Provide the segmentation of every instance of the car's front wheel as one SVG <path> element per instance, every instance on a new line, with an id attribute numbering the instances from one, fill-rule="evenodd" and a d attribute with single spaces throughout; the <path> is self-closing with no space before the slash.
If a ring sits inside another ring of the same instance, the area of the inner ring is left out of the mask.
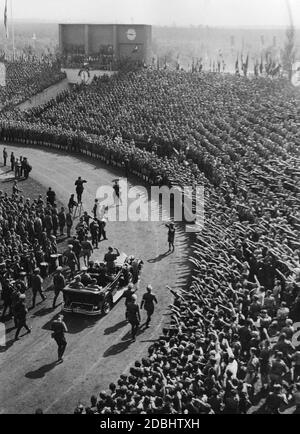
<path id="1" fill-rule="evenodd" d="M 106 299 L 104 303 L 102 309 L 102 313 L 105 315 L 107 315 L 110 311 L 112 308 L 112 304 L 111 300 Z"/>

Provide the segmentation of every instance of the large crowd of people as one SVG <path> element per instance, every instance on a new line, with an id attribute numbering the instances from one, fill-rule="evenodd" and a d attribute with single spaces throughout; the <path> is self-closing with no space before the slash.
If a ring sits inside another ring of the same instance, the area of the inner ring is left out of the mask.
<path id="1" fill-rule="evenodd" d="M 1 109 L 10 109 L 48 87 L 58 82 L 64 78 L 65 74 L 61 72 L 60 65 L 56 62 L 51 64 L 37 60 L 26 61 L 21 59 L 18 60 L 5 62 L 6 72 L 6 85 L 1 87 L 0 88 L 0 105 Z"/>
<path id="2" fill-rule="evenodd" d="M 37 291 L 44 298 L 41 288 L 37 288 L 34 282 L 43 270 L 40 269 L 44 265 L 48 266 L 51 262 L 51 255 L 57 254 L 57 245 L 56 232 L 53 228 L 53 221 L 58 214 L 57 207 L 53 206 L 40 195 L 37 199 L 33 200 L 24 197 L 16 181 L 12 190 L 12 196 L 6 193 L 0 192 L 0 233 L 1 237 L 0 248 L 0 278 L 2 290 L 1 297 L 3 304 L 1 319 L 5 320 L 14 315 L 16 329 L 18 326 L 18 306 L 23 305 L 26 292 L 29 287 L 32 287 L 32 300 L 34 308 Z M 50 230 L 49 221 L 52 225 Z"/>
<path id="3" fill-rule="evenodd" d="M 136 145 L 163 156 L 183 152 L 187 159 L 192 159 L 213 183 L 218 183 L 222 174 L 219 163 L 228 168 L 242 157 L 246 157 L 249 152 L 262 156 L 272 154 L 274 146 L 277 150 L 284 146 L 289 146 L 290 138 L 300 137 L 294 120 L 296 107 L 293 89 L 282 80 L 260 78 L 252 80 L 242 77 L 238 78 L 231 75 L 211 74 L 193 74 L 185 72 L 143 70 L 122 74 L 109 79 L 95 79 L 92 85 L 83 87 L 66 95 L 63 101 L 50 101 L 45 105 L 29 111 L 23 119 L 35 124 L 61 127 L 66 130 L 98 135 L 120 136 L 127 141 L 134 140 Z"/>
<path id="4" fill-rule="evenodd" d="M 281 79 L 249 79 L 224 75 L 142 70 L 106 80 L 95 81 L 92 85 L 68 94 L 58 103 L 53 101 L 24 115 L 16 115 L 17 122 L 9 114 L 1 121 L 1 140 L 37 144 L 90 154 L 142 177 L 148 182 L 172 185 L 205 185 L 205 224 L 193 246 L 193 280 L 188 288 L 170 289 L 175 298 L 171 310 L 171 322 L 159 340 L 150 347 L 148 356 L 139 361 L 107 391 L 92 397 L 89 407 L 78 406 L 75 413 L 235 413 L 251 413 L 261 398 L 265 398 L 263 412 L 277 413 L 293 402 L 300 411 L 300 354 L 297 338 L 297 323 L 300 319 L 300 296 L 299 129 L 299 91 Z"/>

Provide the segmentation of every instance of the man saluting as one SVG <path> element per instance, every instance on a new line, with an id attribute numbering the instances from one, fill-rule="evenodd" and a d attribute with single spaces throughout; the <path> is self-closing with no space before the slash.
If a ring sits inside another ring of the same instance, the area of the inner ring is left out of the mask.
<path id="1" fill-rule="evenodd" d="M 122 205 L 121 193 L 120 189 L 119 180 L 114 180 L 113 191 L 114 189 L 114 198 L 115 202 L 117 205 L 120 204 Z"/>
<path id="2" fill-rule="evenodd" d="M 108 272 L 113 272 L 115 267 L 114 261 L 120 256 L 120 253 L 118 249 L 117 248 L 113 249 L 112 247 L 109 247 L 107 252 L 104 257 L 104 261 L 106 262 Z M 115 249 L 115 254 L 114 252 Z"/>
<path id="3" fill-rule="evenodd" d="M 77 200 L 78 204 L 81 204 L 82 202 L 82 196 L 84 189 L 83 184 L 87 183 L 87 181 L 86 180 L 82 180 L 80 176 L 76 181 L 75 184 L 76 188 Z"/>
<path id="4" fill-rule="evenodd" d="M 173 222 L 172 222 L 169 224 L 164 225 L 168 228 L 168 236 L 169 252 L 172 251 L 174 252 L 175 248 L 174 244 L 175 234 L 175 227 Z"/>

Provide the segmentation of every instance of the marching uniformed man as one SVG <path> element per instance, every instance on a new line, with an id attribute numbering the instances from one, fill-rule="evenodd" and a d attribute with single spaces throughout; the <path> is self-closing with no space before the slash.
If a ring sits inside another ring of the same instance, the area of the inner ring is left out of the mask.
<path id="1" fill-rule="evenodd" d="M 38 268 L 37 267 L 34 271 L 34 276 L 33 274 L 31 283 L 33 296 L 32 299 L 32 308 L 36 307 L 35 306 L 37 293 L 39 293 L 42 298 L 42 302 L 43 301 L 48 297 L 44 296 L 42 289 L 43 280 L 41 276 L 40 275 L 40 269 Z"/>
<path id="2" fill-rule="evenodd" d="M 57 299 L 60 293 L 64 288 L 66 285 L 65 279 L 62 273 L 62 267 L 60 266 L 58 267 L 57 268 L 57 273 L 54 275 L 53 280 L 54 291 L 53 308 L 54 310 L 56 303 Z"/>
<path id="3" fill-rule="evenodd" d="M 27 331 L 29 334 L 31 331 L 26 322 L 26 319 L 28 311 L 25 304 L 25 300 L 26 298 L 24 294 L 19 295 L 19 302 L 17 302 L 15 307 L 14 310 L 14 314 L 17 328 L 15 336 L 15 340 L 18 340 L 18 337 L 21 330 L 24 327 Z"/>
<path id="4" fill-rule="evenodd" d="M 125 317 L 128 321 L 128 316 L 127 314 L 128 310 L 128 306 L 132 301 L 132 297 L 135 293 L 137 289 L 136 289 L 132 283 L 129 283 L 127 290 L 125 290 L 123 294 L 123 298 L 125 298 L 125 306 L 126 310 L 125 315 Z"/>
<path id="5" fill-rule="evenodd" d="M 98 199 L 95 199 L 95 202 L 92 210 L 94 218 L 95 220 L 97 217 L 98 203 Z"/>
<path id="6" fill-rule="evenodd" d="M 75 269 L 76 264 L 78 267 L 78 261 L 76 256 L 73 250 L 73 245 L 71 244 L 68 245 L 68 250 L 64 253 L 65 261 L 66 265 L 69 267 L 71 272 L 70 277 L 72 278 L 74 277 Z"/>
<path id="7" fill-rule="evenodd" d="M 51 328 L 52 330 L 52 337 L 55 341 L 57 343 L 58 349 L 58 362 L 62 362 L 63 360 L 63 355 L 65 351 L 67 344 L 66 338 L 65 337 L 65 333 L 68 332 L 67 326 L 63 320 L 63 316 L 61 315 L 60 315 L 57 320 L 53 321 Z"/>
<path id="8" fill-rule="evenodd" d="M 128 304 L 127 309 L 127 318 L 132 328 L 132 340 L 134 341 L 136 340 L 136 336 L 141 319 L 139 307 L 137 303 L 137 298 L 136 294 L 132 294 L 132 301 Z"/>
<path id="9" fill-rule="evenodd" d="M 141 303 L 141 310 L 144 306 L 144 310 L 146 311 L 147 315 L 146 327 L 148 328 L 151 320 L 151 318 L 154 312 L 154 308 L 155 304 L 153 303 L 158 303 L 156 296 L 152 293 L 152 287 L 153 286 L 149 285 L 147 287 L 147 291 L 143 296 Z"/>

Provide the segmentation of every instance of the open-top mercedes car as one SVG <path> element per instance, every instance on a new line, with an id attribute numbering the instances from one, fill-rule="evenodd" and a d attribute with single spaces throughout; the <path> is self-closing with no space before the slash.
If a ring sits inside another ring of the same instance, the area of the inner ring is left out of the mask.
<path id="1" fill-rule="evenodd" d="M 93 283 L 76 289 L 76 275 L 74 281 L 70 282 L 63 290 L 64 302 L 63 312 L 83 314 L 86 315 L 98 315 L 102 314 L 107 315 L 115 303 L 122 297 L 130 282 L 132 282 L 132 273 L 130 272 L 134 261 L 138 264 L 138 274 L 140 274 L 143 262 L 127 256 L 124 252 L 115 260 L 115 269 L 113 274 L 109 274 L 100 269 L 88 273 L 93 280 Z M 83 276 L 83 272 L 79 272 L 77 276 Z"/>

